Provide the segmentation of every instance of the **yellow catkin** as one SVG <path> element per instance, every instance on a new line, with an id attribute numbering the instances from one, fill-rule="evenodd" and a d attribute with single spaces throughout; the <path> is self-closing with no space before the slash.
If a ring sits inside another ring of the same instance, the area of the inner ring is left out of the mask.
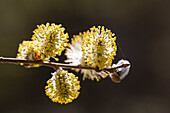
<path id="1" fill-rule="evenodd" d="M 19 45 L 17 57 L 15 58 L 21 59 L 36 60 L 42 59 L 41 58 L 41 56 L 39 52 L 40 47 L 39 49 L 39 43 L 35 41 L 23 41 L 22 44 Z M 21 63 L 21 65 L 23 65 L 28 68 L 31 67 L 39 67 L 39 65 L 37 64 L 25 64 Z"/>
<path id="2" fill-rule="evenodd" d="M 42 25 L 37 25 L 37 29 L 36 29 L 32 32 L 34 33 L 32 36 L 32 41 L 23 41 L 23 43 L 19 45 L 18 51 L 17 58 L 23 59 L 36 60 L 41 60 L 46 61 L 44 60 L 49 60 L 50 57 L 52 57 L 57 61 L 60 59 L 56 58 L 55 59 L 56 55 L 58 55 L 60 56 L 62 51 L 63 51 L 68 44 L 67 44 L 69 36 L 68 37 L 68 33 L 64 33 L 65 29 L 66 28 L 63 28 L 61 24 L 59 25 L 55 25 L 53 22 L 50 26 L 50 23 L 45 24 L 47 25 L 41 24 Z M 24 64 L 25 67 L 38 67 L 39 65 Z"/>
<path id="3" fill-rule="evenodd" d="M 68 73 L 68 72 L 61 69 L 58 69 L 56 72 L 52 73 L 52 78 L 47 81 L 47 86 L 45 88 L 46 95 L 50 97 L 49 98 L 54 102 L 57 102 L 61 104 L 66 104 L 71 102 L 79 96 L 80 92 L 78 92 L 80 89 L 80 81 L 78 81 L 78 77 L 75 77 L 75 75 L 71 73 Z"/>
<path id="4" fill-rule="evenodd" d="M 55 25 L 53 22 L 51 25 L 48 23 L 45 25 L 43 24 L 39 26 L 39 25 L 36 27 L 38 28 L 33 31 L 34 34 L 32 36 L 32 40 L 34 41 L 38 41 L 40 45 L 41 49 L 40 48 L 40 53 L 42 53 L 42 58 L 45 59 L 50 57 L 54 57 L 57 55 L 55 54 L 60 55 L 61 55 L 61 53 L 65 48 L 68 44 L 67 44 L 69 36 L 68 37 L 68 33 L 64 33 L 65 29 L 66 28 L 60 27 L 63 25 L 59 24 L 61 25 Z M 57 58 L 56 60 L 58 60 Z"/>
<path id="5" fill-rule="evenodd" d="M 37 25 L 37 29 L 36 29 L 32 32 L 34 33 L 32 36 L 32 41 L 23 41 L 22 44 L 19 45 L 18 51 L 17 58 L 22 59 L 36 60 L 40 60 L 44 61 L 49 60 L 50 57 L 52 57 L 57 61 L 60 59 L 56 58 L 55 59 L 56 55 L 58 55 L 60 56 L 62 51 L 63 51 L 68 44 L 67 44 L 69 36 L 68 37 L 68 33 L 64 33 L 65 29 L 66 28 L 63 28 L 61 24 L 57 25 L 56 26 L 53 22 L 50 26 L 50 23 L 45 24 L 47 25 L 41 24 L 42 25 Z M 22 64 L 26 67 L 39 67 L 39 65 L 31 64 Z"/>
<path id="6" fill-rule="evenodd" d="M 68 49 L 67 47 L 65 55 L 67 56 L 67 60 L 64 61 L 67 62 L 73 65 L 80 65 L 85 66 L 89 65 L 93 67 L 95 67 L 95 65 L 91 63 L 93 62 L 88 62 L 87 59 L 88 57 L 88 60 L 93 60 L 92 56 L 88 56 L 86 57 L 84 52 L 84 55 L 82 51 L 85 51 L 87 48 L 83 48 L 82 46 L 82 48 L 80 47 L 84 44 L 88 44 L 87 45 L 91 43 L 95 43 L 94 42 L 90 42 L 90 41 L 88 43 L 84 42 L 82 42 L 83 38 L 83 34 L 81 33 L 78 34 L 80 35 L 74 35 L 72 39 L 70 40 L 72 41 L 70 45 L 69 43 Z M 97 72 L 94 70 L 82 69 L 81 68 L 81 72 L 83 75 L 83 79 L 84 81 L 86 77 L 87 78 L 93 80 L 99 81 L 101 77 L 104 78 L 108 76 L 109 75 L 108 73 L 103 71 L 101 72 Z M 93 51 L 94 52 L 96 48 L 88 48 L 88 52 L 89 51 Z M 75 69 L 76 72 L 79 72 L 80 70 L 80 69 Z M 90 40 L 90 38 L 94 38 L 95 37 L 91 37 L 88 39 Z"/>
<path id="7" fill-rule="evenodd" d="M 86 61 L 88 66 L 97 67 L 101 70 L 106 67 L 110 67 L 112 63 L 112 60 L 114 60 L 114 56 L 116 55 L 117 47 L 115 41 L 116 41 L 116 37 L 114 35 L 111 31 L 107 29 L 105 30 L 104 26 L 99 26 L 96 28 L 95 26 L 89 29 L 91 30 L 86 32 L 80 35 L 83 37 L 82 46 L 83 58 L 85 58 L 85 63 Z"/>

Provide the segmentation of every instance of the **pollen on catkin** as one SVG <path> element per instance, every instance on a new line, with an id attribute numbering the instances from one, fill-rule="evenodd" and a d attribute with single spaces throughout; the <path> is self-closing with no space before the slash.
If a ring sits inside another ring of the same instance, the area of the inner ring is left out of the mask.
<path id="1" fill-rule="evenodd" d="M 106 67 L 111 67 L 112 61 L 113 59 L 114 61 L 114 56 L 116 55 L 117 47 L 115 41 L 116 41 L 116 37 L 114 33 L 111 32 L 111 30 L 105 29 L 104 26 L 98 26 L 97 29 L 94 25 L 94 27 L 90 28 L 90 32 L 89 30 L 83 33 L 82 36 L 83 36 L 82 47 L 83 57 L 88 66 L 97 67 L 101 70 Z"/>
<path id="2" fill-rule="evenodd" d="M 78 81 L 78 77 L 75 77 L 75 75 L 71 73 L 67 73 L 69 72 L 62 70 L 61 68 L 56 71 L 57 72 L 52 73 L 52 78 L 47 81 L 47 85 L 48 84 L 45 88 L 46 95 L 50 97 L 49 98 L 54 102 L 57 102 L 61 104 L 66 104 L 72 102 L 72 100 L 76 99 L 79 96 L 80 92 L 78 92 L 80 89 L 80 81 Z"/>
<path id="3" fill-rule="evenodd" d="M 66 28 L 63 28 L 61 24 L 57 25 L 56 26 L 53 22 L 51 25 L 48 23 L 46 25 L 42 24 L 41 25 L 37 25 L 37 30 L 36 28 L 33 32 L 34 34 L 32 35 L 32 39 L 33 41 L 37 41 L 39 43 L 41 50 L 40 48 L 40 53 L 42 53 L 42 59 L 50 58 L 51 57 L 55 57 L 56 55 L 56 54 L 60 56 L 62 51 L 64 50 L 67 45 L 68 39 L 69 38 L 68 33 L 64 33 L 65 29 Z"/>

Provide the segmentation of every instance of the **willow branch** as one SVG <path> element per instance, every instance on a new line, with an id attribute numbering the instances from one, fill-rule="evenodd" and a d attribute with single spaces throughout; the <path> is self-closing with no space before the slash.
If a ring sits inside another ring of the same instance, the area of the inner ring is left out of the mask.
<path id="1" fill-rule="evenodd" d="M 5 63 L 14 64 L 18 64 L 22 63 L 27 64 L 39 64 L 40 66 L 44 66 L 51 67 L 55 69 L 58 69 L 59 67 L 66 68 L 70 68 L 81 69 L 85 69 L 94 70 L 98 72 L 103 71 L 98 69 L 98 68 L 89 67 L 89 66 L 73 65 L 69 64 L 57 63 L 45 61 L 39 60 L 32 60 L 22 59 L 12 58 L 8 58 L 0 57 L 0 63 Z M 120 68 L 129 66 L 131 64 L 122 64 L 122 65 L 112 68 L 105 68 L 102 70 L 107 71 L 108 71 L 112 73 L 113 72 L 117 69 Z"/>

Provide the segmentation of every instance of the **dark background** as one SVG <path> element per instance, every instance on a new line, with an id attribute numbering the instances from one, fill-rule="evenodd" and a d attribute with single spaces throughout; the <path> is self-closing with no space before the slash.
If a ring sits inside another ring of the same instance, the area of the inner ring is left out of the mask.
<path id="1" fill-rule="evenodd" d="M 170 59 L 170 32 L 170 2 L 163 0 L 0 0 L 0 56 L 9 57 L 16 57 L 18 46 L 23 40 L 31 40 L 32 32 L 36 27 L 36 25 L 43 24 L 47 22 L 59 24 L 61 23 L 69 34 L 70 38 L 75 34 L 77 34 L 88 29 L 94 25 L 103 25 L 112 30 L 118 36 L 117 41 L 120 45 L 126 58 L 131 62 L 132 66 L 129 75 L 119 84 L 113 83 L 109 78 L 103 79 L 99 82 L 87 80 L 85 81 L 80 80 L 81 82 L 81 93 L 79 97 L 71 103 L 64 105 L 52 102 L 45 94 L 44 88 L 46 85 L 46 81 L 51 77 L 50 73 L 55 71 L 51 68 L 45 67 L 27 69 L 18 65 L 4 64 L 0 64 L 0 112 L 3 113 L 113 113 L 169 113 L 170 111 L 170 62 L 169 57 Z M 114 62 L 116 63 L 122 56 L 118 48 L 117 56 Z M 63 55 L 61 59 L 65 58 Z"/>

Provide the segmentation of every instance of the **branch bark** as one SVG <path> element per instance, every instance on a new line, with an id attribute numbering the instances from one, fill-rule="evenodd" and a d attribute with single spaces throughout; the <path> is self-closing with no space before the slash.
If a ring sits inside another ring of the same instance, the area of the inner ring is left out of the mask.
<path id="1" fill-rule="evenodd" d="M 51 67 L 55 69 L 58 69 L 59 67 L 66 68 L 70 68 L 81 69 L 85 69 L 94 70 L 98 72 L 103 71 L 98 69 L 99 68 L 94 68 L 89 66 L 73 65 L 69 64 L 57 63 L 45 61 L 44 62 L 41 60 L 32 60 L 22 59 L 12 58 L 8 58 L 0 57 L 0 63 L 4 63 L 15 64 L 25 63 L 26 64 L 39 64 L 40 66 L 44 66 Z M 129 66 L 131 64 L 123 64 L 116 67 L 112 68 L 105 68 L 102 70 L 106 71 L 110 71 L 108 72 L 113 73 L 116 69 Z"/>

